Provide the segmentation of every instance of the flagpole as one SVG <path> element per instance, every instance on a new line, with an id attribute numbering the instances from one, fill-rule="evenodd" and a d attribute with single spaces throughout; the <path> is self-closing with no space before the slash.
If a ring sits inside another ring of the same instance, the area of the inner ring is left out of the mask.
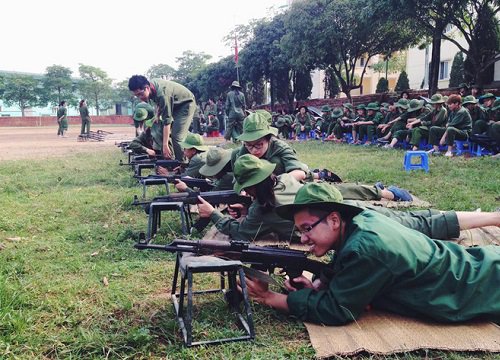
<path id="1" fill-rule="evenodd" d="M 238 64 L 239 58 L 238 49 L 237 38 L 235 34 L 235 47 L 234 45 L 235 53 L 235 65 L 236 69 L 237 79 L 238 83 L 240 81 L 239 76 L 239 68 Z"/>

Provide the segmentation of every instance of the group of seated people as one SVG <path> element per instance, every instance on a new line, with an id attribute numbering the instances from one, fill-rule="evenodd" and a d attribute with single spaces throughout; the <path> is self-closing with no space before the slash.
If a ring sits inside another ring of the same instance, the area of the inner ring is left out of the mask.
<path id="1" fill-rule="evenodd" d="M 273 125 L 277 127 L 281 136 L 286 139 L 306 138 L 318 138 L 331 141 L 367 145 L 377 144 L 386 148 L 393 148 L 400 144 L 407 144 L 414 150 L 426 150 L 437 155 L 441 154 L 440 150 L 445 146 L 445 156 L 453 157 L 455 140 L 463 141 L 470 140 L 472 135 L 481 135 L 489 139 L 490 152 L 497 154 L 500 150 L 500 99 L 491 93 L 487 93 L 477 98 L 473 95 L 462 96 L 458 94 L 447 96 L 436 93 L 429 99 L 410 99 L 403 97 L 393 103 L 384 103 L 372 102 L 368 104 L 359 104 L 354 107 L 351 103 L 345 103 L 340 107 L 332 108 L 328 105 L 322 106 L 322 118 L 316 119 L 307 111 L 307 107 L 301 106 L 298 114 L 294 117 L 283 112 L 273 114 Z"/>
<path id="2" fill-rule="evenodd" d="M 311 281 L 302 277 L 294 279 L 295 283 L 302 283 L 305 289 L 297 290 L 287 280 L 288 295 L 272 292 L 266 283 L 247 277 L 246 290 L 254 300 L 294 315 L 303 320 L 329 324 L 341 324 L 355 320 L 368 307 L 380 308 L 407 315 L 428 317 L 442 321 L 460 321 L 485 316 L 500 322 L 500 287 L 496 286 L 500 275 L 500 251 L 497 247 L 469 249 L 444 240 L 458 237 L 460 230 L 491 225 L 500 226 L 500 213 L 484 213 L 426 210 L 409 212 L 392 210 L 359 202 L 376 200 L 411 201 L 412 197 L 408 192 L 395 186 L 350 184 L 329 182 L 333 175 L 327 170 L 312 170 L 298 159 L 297 154 L 291 146 L 278 138 L 278 129 L 270 126 L 270 114 L 263 111 L 255 111 L 244 120 L 242 133 L 238 139 L 243 145 L 232 150 L 204 145 L 203 137 L 191 132 L 181 144 L 188 162 L 184 175 L 213 179 L 216 191 L 232 189 L 238 193 L 243 192 L 254 200 L 249 207 L 237 204 L 229 207 L 226 216 L 200 197 L 198 208 L 199 216 L 211 220 L 219 233 L 236 240 L 251 242 L 260 239 L 271 239 L 287 243 L 300 242 L 308 246 L 311 254 L 321 257 L 331 250 L 336 251 L 328 271 L 321 278 Z M 155 152 L 140 136 L 133 140 L 129 148 L 139 154 Z M 178 180 L 176 187 L 178 191 L 194 191 Z M 166 174 L 166 170 L 160 168 L 158 172 Z"/>

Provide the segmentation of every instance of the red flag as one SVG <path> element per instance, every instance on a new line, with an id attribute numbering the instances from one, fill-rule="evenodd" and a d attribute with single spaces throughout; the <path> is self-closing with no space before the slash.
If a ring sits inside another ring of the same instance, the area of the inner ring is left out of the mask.
<path id="1" fill-rule="evenodd" d="M 237 39 L 235 35 L 235 56 L 234 60 L 235 58 L 235 63 L 238 64 L 238 48 Z"/>

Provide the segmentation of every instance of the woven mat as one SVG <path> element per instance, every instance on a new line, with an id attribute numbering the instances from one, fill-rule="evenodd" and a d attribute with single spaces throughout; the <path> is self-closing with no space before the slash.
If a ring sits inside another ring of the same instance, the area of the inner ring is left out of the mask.
<path id="1" fill-rule="evenodd" d="M 486 322 L 472 322 L 455 325 L 432 323 L 377 311 L 369 311 L 358 319 L 357 322 L 342 326 L 324 326 L 306 323 L 310 338 L 318 358 L 351 355 L 364 351 L 372 354 L 385 355 L 401 352 L 407 352 L 422 349 L 432 349 L 456 351 L 477 351 L 500 352 L 500 326 Z"/>

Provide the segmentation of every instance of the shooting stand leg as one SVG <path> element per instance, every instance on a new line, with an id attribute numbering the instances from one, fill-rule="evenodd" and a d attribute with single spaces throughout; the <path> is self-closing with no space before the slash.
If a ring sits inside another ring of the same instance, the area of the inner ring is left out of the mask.
<path id="1" fill-rule="evenodd" d="M 161 211 L 179 211 L 181 216 L 181 222 L 182 230 L 183 234 L 187 235 L 189 231 L 190 226 L 190 222 L 183 203 L 179 202 L 151 202 L 149 210 L 148 223 L 148 227 L 145 242 L 150 243 L 153 238 L 156 234 L 158 230 L 161 226 Z"/>
<path id="2" fill-rule="evenodd" d="M 245 277 L 241 262 L 224 260 L 211 256 L 195 256 L 184 254 L 184 256 L 178 253 L 176 263 L 171 295 L 172 300 L 177 319 L 183 335 L 184 342 L 188 346 L 211 344 L 218 344 L 226 342 L 249 340 L 254 339 L 255 334 L 252 314 L 245 282 Z M 229 292 L 238 292 L 236 278 L 238 275 L 243 292 L 242 298 L 243 302 L 243 307 L 241 312 L 236 304 L 231 304 L 231 310 L 235 312 L 238 321 L 242 326 L 245 334 L 241 336 L 201 341 L 193 341 L 193 330 L 192 326 L 193 314 L 193 296 L 214 293 L 220 293 L 225 294 Z M 221 273 L 221 285 L 220 289 L 193 291 L 193 274 L 198 273 L 209 273 L 212 272 Z M 179 271 L 181 276 L 180 290 L 177 294 L 177 283 L 179 276 Z M 225 288 L 224 276 L 227 276 L 228 289 Z M 187 306 L 185 306 L 186 298 L 186 280 L 187 282 Z"/>
<path id="3" fill-rule="evenodd" d="M 147 198 L 146 197 L 146 190 L 148 186 L 163 185 L 165 185 L 167 195 L 168 193 L 169 195 L 169 184 L 167 179 L 165 178 L 145 178 L 140 180 L 140 182 L 143 186 L 143 199 Z"/>

